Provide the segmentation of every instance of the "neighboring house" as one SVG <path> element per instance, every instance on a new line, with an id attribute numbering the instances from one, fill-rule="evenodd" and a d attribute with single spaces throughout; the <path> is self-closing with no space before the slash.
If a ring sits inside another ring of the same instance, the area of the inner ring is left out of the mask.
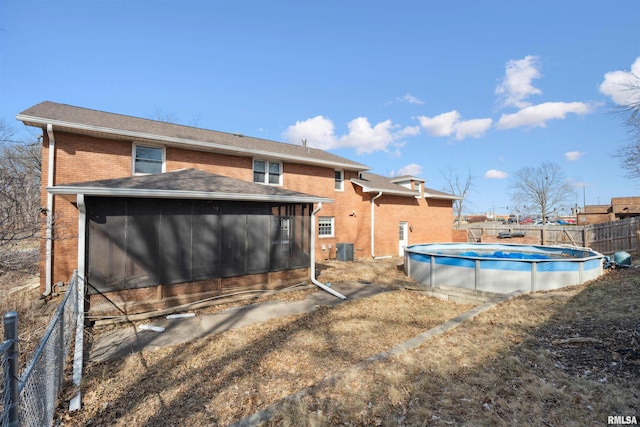
<path id="1" fill-rule="evenodd" d="M 609 205 L 587 205 L 578 212 L 577 225 L 585 225 L 616 221 L 627 218 L 640 216 L 640 197 L 613 197 Z"/>
<path id="2" fill-rule="evenodd" d="M 321 286 L 315 279 L 315 261 L 331 258 L 388 257 L 402 255 L 404 245 L 426 242 L 447 242 L 452 240 L 452 195 L 426 188 L 423 180 L 412 176 L 389 178 L 367 172 L 367 166 L 322 150 L 290 144 L 104 112 L 45 101 L 16 115 L 26 125 L 42 128 L 42 202 L 52 226 L 46 228 L 42 246 L 41 285 L 44 294 L 51 292 L 54 284 L 67 281 L 75 268 L 89 290 L 90 313 L 97 315 L 125 315 L 189 303 L 199 300 L 250 290 L 278 289 L 309 280 Z"/>

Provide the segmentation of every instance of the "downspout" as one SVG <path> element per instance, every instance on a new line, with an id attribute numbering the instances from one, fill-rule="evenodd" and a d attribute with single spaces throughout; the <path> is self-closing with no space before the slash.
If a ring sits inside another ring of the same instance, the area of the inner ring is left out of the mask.
<path id="1" fill-rule="evenodd" d="M 321 210 L 322 206 L 322 202 L 319 202 L 317 208 L 312 212 L 311 219 L 311 226 L 310 257 L 310 279 L 313 284 L 341 299 L 346 299 L 346 296 L 343 295 L 318 281 L 315 277 L 315 234 L 316 214 Z"/>
<path id="2" fill-rule="evenodd" d="M 47 191 L 47 208 L 46 231 L 46 238 L 45 281 L 45 291 L 43 296 L 49 296 L 52 292 L 52 244 L 53 232 L 52 228 L 53 224 L 53 194 Z M 53 131 L 53 126 L 49 123 L 47 126 L 47 132 L 49 141 L 48 158 L 48 164 L 47 187 L 54 187 L 55 159 L 55 139 Z"/>
<path id="3" fill-rule="evenodd" d="M 375 259 L 375 213 L 374 209 L 375 205 L 375 200 L 383 195 L 381 190 L 378 194 L 371 199 L 371 257 Z"/>
<path id="4" fill-rule="evenodd" d="M 82 396 L 80 387 L 82 379 L 83 367 L 83 357 L 84 351 L 83 338 L 85 319 L 84 307 L 85 299 L 85 276 L 86 267 L 85 263 L 86 259 L 86 207 L 84 194 L 77 194 L 78 220 L 78 263 L 76 273 L 76 290 L 77 294 L 76 321 L 76 327 L 74 348 L 72 380 L 77 393 L 70 401 L 69 411 L 74 411 L 80 409 Z"/>

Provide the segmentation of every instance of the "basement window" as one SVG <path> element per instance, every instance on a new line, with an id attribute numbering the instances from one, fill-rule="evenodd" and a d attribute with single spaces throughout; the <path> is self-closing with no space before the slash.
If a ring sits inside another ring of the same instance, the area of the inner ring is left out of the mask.
<path id="1" fill-rule="evenodd" d="M 334 237 L 334 217 L 318 217 L 318 233 L 319 237 Z"/>

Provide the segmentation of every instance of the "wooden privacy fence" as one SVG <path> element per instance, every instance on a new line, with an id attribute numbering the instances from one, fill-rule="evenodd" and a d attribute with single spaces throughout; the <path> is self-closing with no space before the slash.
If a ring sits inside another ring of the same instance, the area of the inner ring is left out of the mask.
<path id="1" fill-rule="evenodd" d="M 587 246 L 603 254 L 611 254 L 620 251 L 632 252 L 637 255 L 638 253 L 638 232 L 640 225 L 640 217 L 634 217 L 618 221 L 584 226 Z"/>
<path id="2" fill-rule="evenodd" d="M 587 247 L 606 255 L 621 251 L 638 254 L 638 232 L 640 225 L 640 217 L 635 217 L 612 222 L 582 226 L 570 225 L 549 225 L 541 226 L 493 223 L 469 224 L 467 230 L 468 242 L 491 242 L 536 244 L 543 245 L 570 245 L 582 247 Z"/>

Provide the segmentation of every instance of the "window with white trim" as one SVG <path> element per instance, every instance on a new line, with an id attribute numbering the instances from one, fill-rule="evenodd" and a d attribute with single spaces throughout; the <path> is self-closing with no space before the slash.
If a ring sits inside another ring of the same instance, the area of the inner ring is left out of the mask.
<path id="1" fill-rule="evenodd" d="M 133 152 L 132 154 L 133 160 L 132 164 L 133 174 L 152 174 L 164 172 L 165 166 L 165 151 L 164 147 L 133 144 Z"/>
<path id="2" fill-rule="evenodd" d="M 318 217 L 318 233 L 319 237 L 334 237 L 334 217 Z"/>
<path id="3" fill-rule="evenodd" d="M 282 185 L 282 166 L 281 162 L 275 162 L 263 160 L 253 160 L 253 182 L 274 185 Z"/>
<path id="4" fill-rule="evenodd" d="M 336 191 L 343 191 L 344 189 L 344 171 L 340 170 L 335 170 L 334 173 L 335 185 L 334 187 Z"/>

